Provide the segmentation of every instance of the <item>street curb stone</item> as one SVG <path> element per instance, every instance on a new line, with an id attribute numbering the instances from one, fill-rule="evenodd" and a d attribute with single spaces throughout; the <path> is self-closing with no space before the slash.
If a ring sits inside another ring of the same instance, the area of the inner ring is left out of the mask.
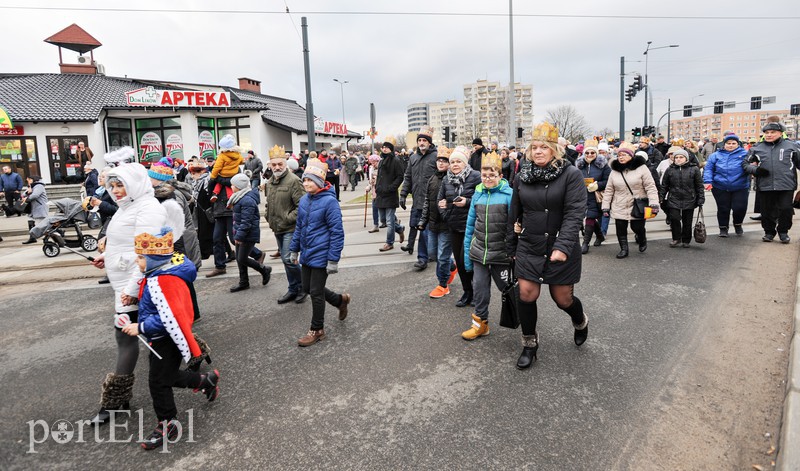
<path id="1" fill-rule="evenodd" d="M 796 291 L 796 300 L 793 320 L 791 345 L 789 355 L 787 393 L 784 402 L 783 418 L 781 426 L 779 452 L 777 458 L 777 469 L 781 471 L 793 471 L 800 470 L 800 446 L 797 446 L 800 441 L 800 338 L 796 331 L 800 321 L 800 271 L 797 276 Z"/>

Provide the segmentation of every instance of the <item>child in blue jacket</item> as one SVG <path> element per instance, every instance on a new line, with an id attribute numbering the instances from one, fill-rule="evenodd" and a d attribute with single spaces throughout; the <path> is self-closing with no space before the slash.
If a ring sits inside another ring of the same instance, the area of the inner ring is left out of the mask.
<path id="1" fill-rule="evenodd" d="M 306 335 L 298 339 L 298 345 L 304 347 L 312 345 L 325 337 L 324 326 L 325 301 L 339 310 L 339 320 L 344 320 L 348 313 L 348 307 L 351 297 L 348 293 L 337 294 L 326 287 L 327 276 L 338 272 L 338 264 L 344 244 L 344 234 L 341 212 L 335 190 L 330 183 L 325 181 L 328 166 L 317 159 L 309 159 L 303 175 L 302 183 L 307 194 L 301 198 L 298 208 L 296 229 L 290 244 L 290 260 L 292 264 L 301 263 L 301 276 L 304 292 L 308 293 L 312 300 L 312 324 Z"/>
<path id="2" fill-rule="evenodd" d="M 170 228 L 163 228 L 158 235 L 143 233 L 136 236 L 134 240 L 139 268 L 145 275 L 140 284 L 138 322 L 128 324 L 121 329 L 125 334 L 136 336 L 141 334 L 147 337 L 153 352 L 150 356 L 149 389 L 159 424 L 149 437 L 141 445 L 146 451 L 157 448 L 178 435 L 180 425 L 177 420 L 177 412 L 172 387 L 189 388 L 203 392 L 209 401 L 214 401 L 219 393 L 219 371 L 206 374 L 180 370 L 181 360 L 187 361 L 202 354 L 200 348 L 192 333 L 194 314 L 193 305 L 187 284 L 194 281 L 197 273 L 194 264 L 182 254 L 173 254 L 173 235 Z"/>

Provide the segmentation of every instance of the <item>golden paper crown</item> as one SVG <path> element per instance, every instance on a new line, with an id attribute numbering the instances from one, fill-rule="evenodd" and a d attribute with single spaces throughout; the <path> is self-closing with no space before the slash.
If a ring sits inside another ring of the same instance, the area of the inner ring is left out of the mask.
<path id="1" fill-rule="evenodd" d="M 173 253 L 173 234 L 171 231 L 161 237 L 158 237 L 148 233 L 142 233 L 134 237 L 134 248 L 136 254 L 147 255 L 169 255 Z"/>
<path id="2" fill-rule="evenodd" d="M 498 154 L 494 152 L 489 152 L 491 153 L 484 154 L 481 160 L 481 168 L 491 168 L 496 170 L 499 172 L 502 168 L 502 158 Z"/>
<path id="3" fill-rule="evenodd" d="M 437 148 L 437 158 L 444 158 L 449 159 L 450 156 L 452 152 L 452 149 L 447 148 L 446 146 L 442 145 Z"/>
<path id="4" fill-rule="evenodd" d="M 676 139 L 673 139 L 672 144 L 671 142 L 672 146 L 684 147 L 685 143 L 684 139 L 680 138 Z"/>
<path id="5" fill-rule="evenodd" d="M 277 145 L 273 146 L 269 151 L 269 158 L 272 159 L 286 159 L 286 155 L 285 148 Z"/>
<path id="6" fill-rule="evenodd" d="M 588 148 L 592 148 L 597 149 L 598 145 L 599 144 L 597 140 L 591 139 L 590 140 L 586 140 L 584 143 L 584 151 Z"/>
<path id="7" fill-rule="evenodd" d="M 328 165 L 318 159 L 308 159 L 304 174 L 308 174 L 313 175 L 318 177 L 322 180 L 325 181 L 327 175 Z"/>
<path id="8" fill-rule="evenodd" d="M 426 137 L 430 139 L 433 139 L 434 131 L 433 127 L 427 126 L 425 126 L 420 129 L 418 133 L 417 139 L 419 139 L 419 137 Z"/>
<path id="9" fill-rule="evenodd" d="M 392 146 L 396 146 L 396 139 L 395 137 L 390 135 L 391 136 L 386 136 L 383 141 L 384 142 L 388 142 L 392 144 Z"/>
<path id="10" fill-rule="evenodd" d="M 533 129 L 532 134 L 532 141 L 538 141 L 549 142 L 554 144 L 558 144 L 558 130 L 554 126 L 547 122 L 542 122 Z"/>

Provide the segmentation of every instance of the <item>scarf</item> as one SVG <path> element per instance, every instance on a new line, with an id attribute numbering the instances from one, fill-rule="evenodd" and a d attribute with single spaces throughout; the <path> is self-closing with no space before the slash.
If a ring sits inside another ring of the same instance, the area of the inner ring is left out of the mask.
<path id="1" fill-rule="evenodd" d="M 251 191 L 251 188 L 246 188 L 237 191 L 231 195 L 227 206 L 228 208 L 232 208 L 243 196 Z"/>
<path id="2" fill-rule="evenodd" d="M 192 189 L 192 198 L 196 201 L 198 200 L 199 192 L 204 188 L 208 187 L 209 172 L 204 172 L 201 176 L 196 179 L 192 177 L 191 181 Z"/>
<path id="3" fill-rule="evenodd" d="M 466 165 L 463 171 L 458 174 L 454 174 L 448 169 L 446 177 L 448 182 L 455 187 L 456 193 L 457 195 L 461 195 L 463 188 L 464 183 L 466 179 L 470 174 L 472 172 L 472 168 L 468 165 Z"/>
<path id="4" fill-rule="evenodd" d="M 523 183 L 548 182 L 555 180 L 563 171 L 565 167 L 565 163 L 564 160 L 555 160 L 550 164 L 544 167 L 535 166 L 529 159 L 526 158 L 521 161 L 520 166 L 519 178 Z"/>

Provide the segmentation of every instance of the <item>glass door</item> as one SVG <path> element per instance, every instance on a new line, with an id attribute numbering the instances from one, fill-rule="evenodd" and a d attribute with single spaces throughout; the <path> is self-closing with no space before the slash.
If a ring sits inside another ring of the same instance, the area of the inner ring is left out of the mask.
<path id="1" fill-rule="evenodd" d="M 50 166 L 53 184 L 79 184 L 83 182 L 84 177 L 83 166 L 88 159 L 87 152 L 79 150 L 79 143 L 84 143 L 86 148 L 90 147 L 86 135 L 82 136 L 48 136 L 47 140 L 49 144 Z"/>

